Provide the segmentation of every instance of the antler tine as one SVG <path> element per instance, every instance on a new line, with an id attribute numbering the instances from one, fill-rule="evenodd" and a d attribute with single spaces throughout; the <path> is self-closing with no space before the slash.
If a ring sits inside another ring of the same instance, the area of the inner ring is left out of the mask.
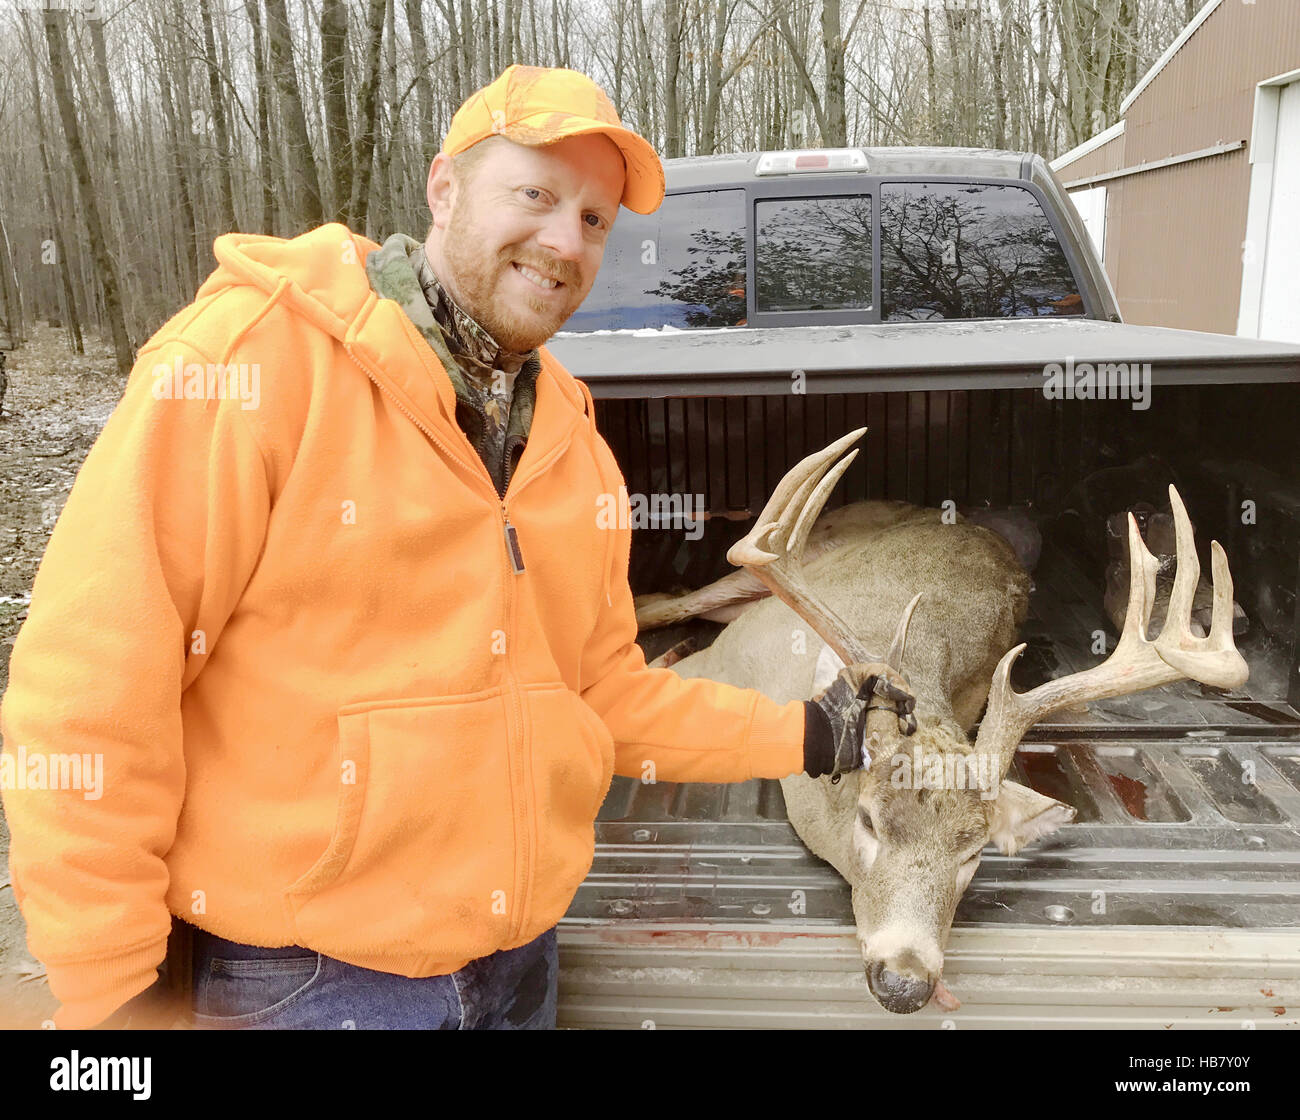
<path id="1" fill-rule="evenodd" d="M 775 594 L 808 623 L 847 664 L 875 660 L 845 622 L 829 606 L 811 594 L 801 574 L 802 552 L 811 528 L 830 493 L 857 454 L 856 449 L 837 463 L 837 459 L 868 430 L 864 427 L 848 433 L 824 449 L 807 456 L 787 472 L 764 507 L 751 531 L 727 551 L 728 562 L 750 568 Z"/>
<path id="2" fill-rule="evenodd" d="M 1128 550 L 1130 577 L 1130 588 L 1125 617 L 1116 651 L 1128 641 L 1129 645 L 1146 641 L 1152 612 L 1154 607 L 1157 576 L 1160 564 L 1146 546 L 1133 514 L 1129 511 L 1127 515 L 1128 529 Z M 1166 610 L 1166 626 L 1172 614 Z"/>
<path id="3" fill-rule="evenodd" d="M 923 592 L 918 592 L 907 605 L 901 616 L 892 642 L 884 659 L 885 663 L 901 673 L 908 631 L 913 612 L 917 604 L 923 596 Z"/>
<path id="4" fill-rule="evenodd" d="M 828 487 L 819 489 L 818 485 L 830 465 L 868 430 L 863 427 L 846 434 L 827 447 L 804 458 L 787 472 L 777 486 L 747 535 L 732 546 L 727 555 L 728 561 L 735 565 L 753 566 L 773 562 L 779 554 L 765 550 L 760 542 L 773 544 L 777 549 L 786 544 L 785 552 L 790 552 L 789 543 L 793 540 L 791 528 L 797 529 L 804 519 L 801 515 L 810 511 L 803 537 L 806 542 L 807 533 L 825 501 L 830 489 L 857 454 L 856 450 L 836 468 Z M 821 499 L 816 504 L 809 498 L 810 494 Z M 778 537 L 774 531 L 778 529 L 784 530 Z"/>
<path id="5" fill-rule="evenodd" d="M 1133 693 L 1184 678 L 1221 688 L 1239 687 L 1248 677 L 1249 668 L 1233 643 L 1231 629 L 1232 583 L 1225 553 L 1216 540 L 1211 543 L 1214 598 L 1210 635 L 1199 639 L 1190 630 L 1191 609 L 1200 571 L 1190 520 L 1175 487 L 1169 486 L 1176 530 L 1176 572 L 1165 623 L 1158 638 L 1149 641 L 1146 635 L 1155 596 L 1155 579 L 1158 563 L 1143 543 L 1133 514 L 1129 514 L 1130 595 L 1121 636 L 1111 656 L 1093 669 L 1047 682 L 1026 693 L 1016 693 L 1009 684 L 1010 669 L 1026 645 L 1018 645 L 1003 656 L 994 673 L 986 711 L 976 742 L 977 752 L 997 752 L 1006 768 L 1027 728 L 1051 712 L 1066 705 Z"/>
<path id="6" fill-rule="evenodd" d="M 1167 624 L 1155 643 L 1156 653 L 1184 676 L 1218 688 L 1237 688 L 1248 678 L 1249 668 L 1232 641 L 1231 618 L 1233 585 L 1225 554 L 1217 541 L 1211 542 L 1213 596 L 1210 633 L 1203 638 L 1194 637 L 1190 629 L 1190 617 L 1194 595 L 1200 571 L 1190 522 L 1183 503 L 1172 484 L 1169 489 L 1175 521 L 1178 568 L 1171 594 L 1168 618 L 1178 620 L 1176 631 Z M 1181 584 L 1185 555 L 1191 558 L 1192 581 Z"/>

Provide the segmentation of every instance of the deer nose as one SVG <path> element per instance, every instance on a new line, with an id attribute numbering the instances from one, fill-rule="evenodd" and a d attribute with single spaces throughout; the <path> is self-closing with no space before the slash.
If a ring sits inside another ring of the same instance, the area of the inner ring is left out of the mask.
<path id="1" fill-rule="evenodd" d="M 889 970 L 882 961 L 873 961 L 867 966 L 867 986 L 882 1008 L 895 1014 L 912 1014 L 927 1004 L 933 993 L 935 981 L 901 974 Z"/>

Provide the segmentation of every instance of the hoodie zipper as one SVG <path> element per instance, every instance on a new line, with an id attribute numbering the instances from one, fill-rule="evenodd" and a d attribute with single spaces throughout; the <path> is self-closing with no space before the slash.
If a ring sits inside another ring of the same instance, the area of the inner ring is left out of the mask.
<path id="1" fill-rule="evenodd" d="M 522 748 L 523 716 L 520 694 L 513 668 L 514 595 L 512 577 L 525 571 L 515 528 L 509 521 L 504 495 L 497 495 L 506 553 L 505 614 L 506 663 L 504 673 L 509 697 L 508 714 L 512 790 L 521 792 L 523 797 L 516 797 L 515 828 L 522 841 L 517 847 L 517 867 L 514 888 L 516 918 L 509 927 L 508 940 L 515 940 L 524 923 L 528 878 L 531 869 L 533 838 L 529 823 L 533 798 L 528 783 Z M 464 462 L 405 406 L 345 344 L 345 349 L 351 359 L 400 411 L 441 450 L 462 467 Z M 486 468 L 480 461 L 478 465 L 486 473 Z"/>

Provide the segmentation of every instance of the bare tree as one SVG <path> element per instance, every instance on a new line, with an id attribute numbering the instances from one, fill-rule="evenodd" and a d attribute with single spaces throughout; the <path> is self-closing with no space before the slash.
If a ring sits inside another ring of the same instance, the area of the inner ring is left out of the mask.
<path id="1" fill-rule="evenodd" d="M 300 213 L 303 220 L 313 227 L 325 222 L 319 177 L 313 155 L 293 60 L 291 34 L 284 0 L 265 0 L 273 73 L 280 100 L 280 113 L 288 152 L 297 186 L 302 193 Z"/>
<path id="2" fill-rule="evenodd" d="M 225 232 L 237 229 L 231 171 L 230 139 L 227 124 L 224 96 L 214 38 L 209 0 L 199 0 L 205 58 L 207 66 L 209 95 L 216 143 L 219 192 L 218 199 L 221 226 Z"/>
<path id="3" fill-rule="evenodd" d="M 681 116 L 678 98 L 678 81 L 681 59 L 682 25 L 682 13 L 681 0 L 665 0 L 665 35 L 666 41 L 664 91 L 664 121 L 665 125 L 664 154 L 665 158 L 677 158 L 684 154 L 682 143 Z"/>
<path id="4" fill-rule="evenodd" d="M 119 372 L 126 374 L 133 363 L 133 349 L 127 334 L 120 298 L 116 268 L 107 244 L 96 193 L 80 131 L 68 76 L 68 53 L 64 30 L 66 12 L 47 8 L 44 13 L 44 27 L 55 96 L 70 155 L 77 179 L 79 200 L 95 262 Z"/>
<path id="5" fill-rule="evenodd" d="M 367 220 L 376 139 L 375 128 L 380 71 L 379 64 L 386 4 L 392 0 L 370 0 L 368 9 L 365 68 L 365 74 L 359 97 L 359 133 L 354 148 L 355 179 L 349 209 L 349 221 L 360 231 L 364 232 Z"/>
<path id="6" fill-rule="evenodd" d="M 20 23 L 30 75 L 45 198 L 49 212 L 50 234 L 49 239 L 54 251 L 54 264 L 59 276 L 60 305 L 63 319 L 68 325 L 73 351 L 80 354 L 85 352 L 79 312 L 71 280 L 68 256 L 63 234 L 64 220 L 60 212 L 58 195 L 54 188 L 44 111 L 42 107 L 42 90 L 35 42 L 26 17 Z"/>
<path id="7" fill-rule="evenodd" d="M 320 28 L 321 76 L 328 147 L 327 169 L 329 173 L 330 189 L 328 209 L 330 220 L 348 223 L 355 158 L 353 152 L 347 112 L 346 68 L 347 6 L 344 0 L 321 0 Z"/>
<path id="8" fill-rule="evenodd" d="M 276 197 L 271 164 L 270 123 L 270 96 L 259 0 L 244 0 L 244 6 L 251 28 L 257 96 L 257 141 L 259 176 L 261 184 L 261 209 L 260 232 L 270 235 L 276 227 L 275 202 Z"/>

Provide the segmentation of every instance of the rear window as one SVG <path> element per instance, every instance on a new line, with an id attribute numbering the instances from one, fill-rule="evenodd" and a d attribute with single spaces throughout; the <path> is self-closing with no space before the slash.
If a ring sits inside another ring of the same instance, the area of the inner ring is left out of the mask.
<path id="1" fill-rule="evenodd" d="M 746 313 L 746 269 L 744 238 L 744 191 L 730 189 L 668 195 L 655 213 L 646 216 L 622 208 L 610 234 L 597 278 L 583 305 L 565 322 L 562 331 L 580 331 L 672 326 L 683 329 L 744 325 Z"/>
<path id="2" fill-rule="evenodd" d="M 884 183 L 880 188 L 882 318 L 887 321 L 1082 315 L 1084 310 L 1068 261 L 1040 205 L 1030 192 L 1017 186 L 949 183 Z"/>
<path id="3" fill-rule="evenodd" d="M 756 311 L 781 312 L 867 309 L 872 305 L 872 201 L 868 195 L 798 199 L 761 199 L 756 202 Z"/>

